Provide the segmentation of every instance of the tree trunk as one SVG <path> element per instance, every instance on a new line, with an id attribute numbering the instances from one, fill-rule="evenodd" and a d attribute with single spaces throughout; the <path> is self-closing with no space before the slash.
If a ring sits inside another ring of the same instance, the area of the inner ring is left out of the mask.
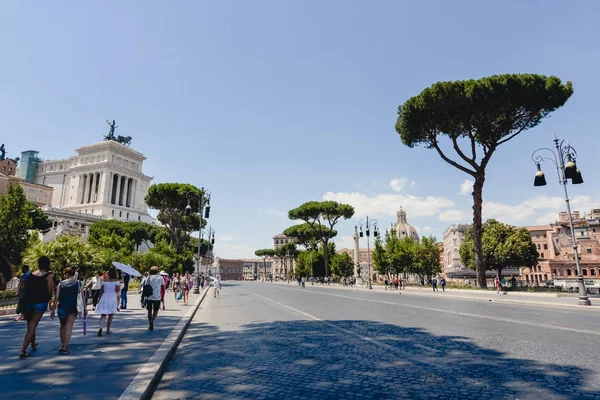
<path id="1" fill-rule="evenodd" d="M 502 279 L 502 269 L 504 268 L 500 267 L 497 267 L 497 272 L 499 280 L 500 279 Z"/>
<path id="2" fill-rule="evenodd" d="M 482 171 L 478 173 L 473 186 L 473 193 L 472 193 L 474 202 L 473 207 L 473 229 L 474 251 L 474 257 L 477 274 L 478 285 L 485 288 L 487 285 L 482 244 L 482 205 L 483 199 L 482 195 L 485 178 L 484 172 Z"/>
<path id="3" fill-rule="evenodd" d="M 329 275 L 329 268 L 328 261 L 329 257 L 328 250 L 329 252 L 328 245 L 328 241 L 324 242 L 324 253 L 325 271 L 325 277 L 328 277 Z"/>

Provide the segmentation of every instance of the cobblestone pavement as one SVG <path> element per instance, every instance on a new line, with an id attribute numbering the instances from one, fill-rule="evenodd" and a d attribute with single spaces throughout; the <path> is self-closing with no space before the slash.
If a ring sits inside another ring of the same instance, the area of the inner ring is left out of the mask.
<path id="1" fill-rule="evenodd" d="M 196 316 L 154 395 L 154 399 L 200 398 L 205 399 L 430 399 L 600 399 L 599 352 L 596 345 L 600 335 L 600 314 L 578 310 L 550 310 L 546 308 L 419 296 L 412 297 L 369 292 L 345 292 L 309 287 L 301 289 L 293 285 L 277 285 L 265 283 L 244 283 L 225 286 L 219 299 L 208 297 Z"/>
<path id="2" fill-rule="evenodd" d="M 75 323 L 71 345 L 72 352 L 66 356 L 58 356 L 57 351 L 60 342 L 58 333 L 59 325 L 58 318 L 51 320 L 48 312 L 42 319 L 37 331 L 38 348 L 28 359 L 19 359 L 18 356 L 26 330 L 26 323 L 22 321 L 14 322 L 14 316 L 0 317 L 0 399 L 45 399 L 117 399 L 135 377 L 143 364 L 151 357 L 182 317 L 191 307 L 175 302 L 172 292 L 167 292 L 167 310 L 159 312 L 154 331 L 149 332 L 147 323 L 146 310 L 141 308 L 138 295 L 129 295 L 128 309 L 115 314 L 112 330 L 113 334 L 96 337 L 100 317 L 90 310 L 87 336 L 83 336 L 82 320 L 78 318 Z M 191 294 L 189 301 L 191 305 L 197 299 L 198 295 Z"/>

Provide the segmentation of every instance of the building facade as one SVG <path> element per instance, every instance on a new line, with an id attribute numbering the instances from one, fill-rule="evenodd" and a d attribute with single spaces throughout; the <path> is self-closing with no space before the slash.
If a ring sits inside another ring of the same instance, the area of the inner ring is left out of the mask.
<path id="1" fill-rule="evenodd" d="M 264 280 L 269 279 L 272 273 L 272 261 L 267 261 L 263 262 L 261 259 L 245 259 L 243 265 L 243 270 L 244 280 Z"/>
<path id="2" fill-rule="evenodd" d="M 444 231 L 442 244 L 443 252 L 443 257 L 444 273 L 447 279 L 453 279 L 454 277 L 461 278 L 468 275 L 469 276 L 475 277 L 475 272 L 466 267 L 461 260 L 459 252 L 461 246 L 464 241 L 466 231 L 472 226 L 468 224 L 452 224 Z"/>
<path id="3" fill-rule="evenodd" d="M 296 264 L 296 260 L 292 258 L 288 257 L 278 257 L 276 256 L 271 259 L 272 265 L 272 273 L 274 279 L 284 279 L 293 277 L 295 269 Z M 293 243 L 295 239 L 282 234 L 273 236 L 273 248 L 276 249 L 280 247 L 289 243 Z"/>
<path id="4" fill-rule="evenodd" d="M 217 257 L 213 266 L 216 272 L 220 275 L 223 280 L 244 280 L 244 260 L 236 259 L 226 259 Z"/>
<path id="5" fill-rule="evenodd" d="M 35 166 L 34 183 L 54 187 L 54 194 L 51 205 L 55 208 L 124 220 L 148 222 L 153 222 L 144 199 L 152 179 L 142 172 L 143 162 L 146 158 L 144 155 L 116 141 L 109 140 L 79 148 L 76 156 L 61 160 L 40 161 Z M 24 166 L 22 175 L 31 178 L 30 166 Z M 22 159 L 36 159 L 33 157 L 26 157 L 24 152 Z"/>

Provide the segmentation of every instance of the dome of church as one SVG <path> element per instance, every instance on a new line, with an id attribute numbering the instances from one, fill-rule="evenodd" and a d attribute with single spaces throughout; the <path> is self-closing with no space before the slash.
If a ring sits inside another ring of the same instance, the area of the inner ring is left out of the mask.
<path id="1" fill-rule="evenodd" d="M 397 222 L 395 226 L 398 238 L 402 239 L 406 237 L 409 237 L 416 241 L 419 241 L 419 236 L 416 229 L 412 225 L 407 222 L 406 212 L 401 209 L 397 214 Z"/>

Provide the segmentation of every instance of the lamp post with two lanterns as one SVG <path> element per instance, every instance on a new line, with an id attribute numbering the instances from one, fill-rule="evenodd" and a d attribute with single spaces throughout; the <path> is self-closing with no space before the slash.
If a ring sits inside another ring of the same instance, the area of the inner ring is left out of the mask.
<path id="1" fill-rule="evenodd" d="M 194 288 L 194 293 L 198 294 L 200 290 L 200 272 L 201 250 L 201 245 L 202 241 L 201 237 L 203 217 L 208 219 L 210 214 L 210 205 L 211 193 L 202 187 L 198 196 L 198 213 L 200 220 L 200 224 L 198 242 L 198 254 L 196 266 L 196 282 Z M 192 211 L 190 200 L 197 195 L 193 192 L 189 192 L 185 195 L 188 199 L 188 203 L 185 209 L 185 215 L 187 216 L 191 215 Z"/>
<path id="2" fill-rule="evenodd" d="M 359 223 L 360 230 L 358 235 L 363 238 L 363 222 L 365 226 L 365 231 L 367 238 L 367 246 L 368 268 L 368 282 L 367 287 L 372 290 L 371 271 L 371 266 L 370 243 L 370 234 L 371 228 L 373 231 L 373 236 L 378 238 L 379 234 L 379 230 L 377 221 L 373 219 L 369 219 L 368 214 L 365 220 L 361 220 Z"/>
<path id="3" fill-rule="evenodd" d="M 541 169 L 540 165 L 542 161 L 549 161 L 555 164 L 558 173 L 559 183 L 563 186 L 571 234 L 572 246 L 574 253 L 577 272 L 577 279 L 579 290 L 579 305 L 592 305 L 586 291 L 579 259 L 578 244 L 574 228 L 567 188 L 567 183 L 570 178 L 572 184 L 581 184 L 583 181 L 580 170 L 576 166 L 577 151 L 565 140 L 560 141 L 557 137 L 554 140 L 556 150 L 548 148 L 541 148 L 535 151 L 532 155 L 532 160 L 536 164 L 537 170 L 534 180 L 534 186 L 546 186 L 546 181 L 545 176 Z M 550 153 L 553 157 L 546 157 L 541 154 L 546 154 Z"/>

